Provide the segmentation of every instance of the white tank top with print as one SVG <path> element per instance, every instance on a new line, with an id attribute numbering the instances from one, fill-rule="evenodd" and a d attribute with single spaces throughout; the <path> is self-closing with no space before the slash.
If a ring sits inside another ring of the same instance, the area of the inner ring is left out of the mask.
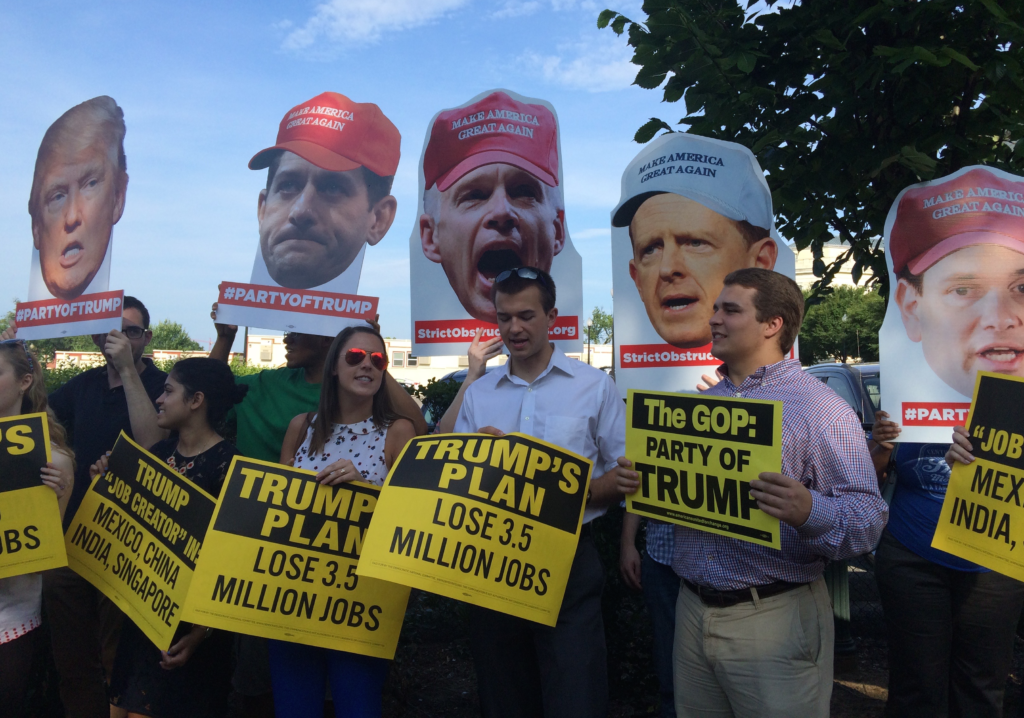
<path id="1" fill-rule="evenodd" d="M 303 442 L 296 454 L 294 464 L 296 468 L 318 471 L 341 459 L 348 459 L 362 475 L 364 481 L 381 486 L 388 475 L 385 460 L 385 442 L 387 429 L 375 429 L 372 418 L 355 424 L 333 424 L 330 434 L 321 451 L 311 457 L 309 450 L 313 429 L 312 425 L 308 428 Z"/>

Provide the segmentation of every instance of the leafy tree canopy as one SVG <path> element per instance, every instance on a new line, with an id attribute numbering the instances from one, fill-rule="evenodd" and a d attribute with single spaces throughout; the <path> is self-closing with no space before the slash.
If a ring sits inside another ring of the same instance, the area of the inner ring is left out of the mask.
<path id="1" fill-rule="evenodd" d="M 836 271 L 850 261 L 855 282 L 864 274 L 886 296 L 889 291 L 881 241 L 886 215 L 897 194 L 909 184 L 944 175 L 970 164 L 987 164 L 1021 174 L 1024 160 L 1021 94 L 1024 90 L 1024 3 L 1010 0 L 866 0 L 798 1 L 785 8 L 779 0 L 645 0 L 643 20 L 634 20 L 608 9 L 599 14 L 598 25 L 628 36 L 638 70 L 635 85 L 662 91 L 665 103 L 684 102 L 681 124 L 687 132 L 741 143 L 755 152 L 771 187 L 778 230 L 801 248 L 811 247 L 815 257 L 815 294 L 824 293 Z M 836 235 L 850 247 L 827 268 L 821 258 L 821 244 Z M 672 125 L 654 117 L 637 131 L 635 141 L 644 143 Z M 767 12 L 751 11 L 756 3 Z"/>
<path id="2" fill-rule="evenodd" d="M 804 366 L 826 361 L 837 361 L 844 362 L 849 358 L 859 358 L 864 361 L 879 361 L 878 334 L 885 314 L 885 301 L 876 291 L 840 286 L 820 302 L 808 308 L 799 336 L 799 350 L 801 362 Z"/>
<path id="3" fill-rule="evenodd" d="M 598 344 L 607 344 L 612 342 L 613 330 L 613 314 L 604 311 L 601 307 L 594 306 L 590 319 L 593 325 L 589 327 L 589 340 L 593 343 Z M 588 330 L 584 325 L 584 331 Z"/>
<path id="4" fill-rule="evenodd" d="M 191 338 L 181 324 L 166 319 L 151 327 L 153 334 L 152 341 L 148 348 L 152 350 L 156 349 L 190 351 L 197 351 L 203 348 L 200 344 Z"/>

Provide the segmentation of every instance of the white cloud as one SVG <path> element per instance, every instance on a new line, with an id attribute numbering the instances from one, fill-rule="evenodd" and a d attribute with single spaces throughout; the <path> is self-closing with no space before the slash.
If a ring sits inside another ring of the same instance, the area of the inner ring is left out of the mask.
<path id="1" fill-rule="evenodd" d="M 321 39 L 351 47 L 373 43 L 379 40 L 384 33 L 411 29 L 428 24 L 467 4 L 470 0 L 327 0 L 316 7 L 314 13 L 304 25 L 291 31 L 286 37 L 282 45 L 285 50 L 303 50 L 312 46 Z"/>
<path id="2" fill-rule="evenodd" d="M 541 9 L 542 5 L 536 0 L 505 0 L 499 9 L 492 13 L 491 17 L 495 19 L 503 19 L 531 15 Z"/>
<path id="3" fill-rule="evenodd" d="M 632 50 L 622 38 L 612 35 L 598 39 L 588 39 L 576 43 L 559 45 L 557 55 L 544 55 L 534 52 L 527 52 L 521 58 L 548 82 L 566 87 L 591 92 L 599 92 L 623 89 L 631 85 L 639 68 L 631 63 Z"/>

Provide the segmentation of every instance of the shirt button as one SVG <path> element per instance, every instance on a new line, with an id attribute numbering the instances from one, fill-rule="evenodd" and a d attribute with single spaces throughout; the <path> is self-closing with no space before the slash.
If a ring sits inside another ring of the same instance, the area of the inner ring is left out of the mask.
<path id="1" fill-rule="evenodd" d="M 530 418 L 531 417 L 527 416 L 526 415 L 525 420 L 529 420 Z"/>

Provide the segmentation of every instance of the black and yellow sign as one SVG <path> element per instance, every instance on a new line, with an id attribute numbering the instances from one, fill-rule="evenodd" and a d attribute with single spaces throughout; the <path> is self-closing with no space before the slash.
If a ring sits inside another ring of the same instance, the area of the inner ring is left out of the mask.
<path id="1" fill-rule="evenodd" d="M 529 436 L 513 433 L 500 438 L 487 435 L 462 434 L 420 437 L 409 442 L 388 477 L 359 562 L 358 574 L 399 583 L 552 626 L 556 623 L 577 545 L 592 464 L 586 459 Z"/>
<path id="2" fill-rule="evenodd" d="M 780 545 L 780 521 L 761 511 L 749 492 L 749 483 L 761 472 L 781 472 L 781 440 L 782 402 L 699 395 L 630 390 L 628 394 L 626 448 L 627 456 L 640 476 L 640 490 L 627 498 L 627 510 L 633 513 L 778 549 Z"/>
<path id="3" fill-rule="evenodd" d="M 69 566 L 109 598 L 162 650 L 169 648 L 180 619 L 197 559 L 215 507 L 213 497 L 139 446 L 122 433 L 111 452 L 107 473 L 94 479 L 71 523 L 65 538 Z"/>
<path id="4" fill-rule="evenodd" d="M 356 567 L 381 489 L 359 481 L 330 487 L 318 483 L 313 472 L 237 456 L 231 465 L 193 582 L 184 615 L 187 619 L 203 625 L 254 635 L 391 659 L 395 652 L 410 592 L 407 587 L 356 575 Z"/>
<path id="5" fill-rule="evenodd" d="M 8 577 L 60 567 L 67 565 L 59 507 L 55 492 L 41 482 L 41 469 L 52 458 L 47 418 L 45 412 L 0 419 L 0 579 Z"/>
<path id="6" fill-rule="evenodd" d="M 1000 374 L 978 372 L 968 425 L 975 461 L 968 465 L 957 463 L 953 466 L 940 516 L 932 543 L 933 547 L 1019 580 L 1024 580 L 1024 445 L 1024 416 L 1021 412 L 1024 400 L 1024 379 Z M 1022 551 L 1015 551 L 1017 545 L 1022 545 Z"/>

